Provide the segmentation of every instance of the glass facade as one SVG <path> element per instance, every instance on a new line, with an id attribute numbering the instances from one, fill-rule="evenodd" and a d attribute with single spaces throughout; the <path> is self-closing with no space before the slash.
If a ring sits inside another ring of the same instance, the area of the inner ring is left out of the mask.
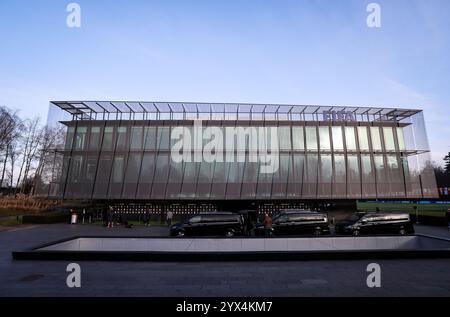
<path id="1" fill-rule="evenodd" d="M 65 128 L 65 141 L 60 148 L 52 152 L 51 166 L 41 169 L 48 174 L 39 177 L 35 189 L 36 196 L 70 199 L 201 200 L 286 200 L 321 199 L 421 198 L 436 196 L 436 185 L 429 162 L 428 147 L 421 111 L 397 120 L 328 121 L 321 117 L 306 113 L 296 119 L 288 112 L 275 113 L 268 121 L 250 111 L 250 115 L 240 118 L 241 114 L 228 113 L 225 120 L 216 120 L 211 113 L 199 131 L 195 129 L 197 120 L 177 120 L 156 118 L 152 120 L 106 120 L 75 119 L 59 121 Z M 227 128 L 238 128 L 233 149 L 215 149 L 211 152 L 214 159 L 204 159 L 198 151 L 212 148 L 209 142 L 220 135 L 223 144 L 227 144 Z M 172 134 L 180 128 L 189 132 L 192 148 L 183 152 L 183 160 L 174 160 L 172 150 L 178 141 Z M 204 135 L 207 128 L 209 137 L 196 142 L 196 131 Z M 277 167 L 271 172 L 261 172 L 270 163 Z M 286 114 L 286 120 L 279 118 Z"/>

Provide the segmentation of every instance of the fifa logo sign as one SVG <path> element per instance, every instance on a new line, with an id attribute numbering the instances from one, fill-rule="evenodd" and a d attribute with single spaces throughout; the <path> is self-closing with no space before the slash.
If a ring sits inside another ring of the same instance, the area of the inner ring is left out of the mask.
<path id="1" fill-rule="evenodd" d="M 323 121 L 332 121 L 334 122 L 339 121 L 356 121 L 356 119 L 354 113 L 350 111 L 323 111 Z"/>

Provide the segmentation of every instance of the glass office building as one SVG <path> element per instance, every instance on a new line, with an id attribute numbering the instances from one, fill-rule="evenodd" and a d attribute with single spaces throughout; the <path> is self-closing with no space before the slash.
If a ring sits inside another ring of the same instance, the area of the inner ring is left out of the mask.
<path id="1" fill-rule="evenodd" d="M 232 104 L 92 101 L 68 102 L 50 102 L 49 123 L 59 135 L 60 143 L 46 152 L 46 158 L 36 181 L 34 195 L 59 199 L 148 203 L 172 203 L 179 204 L 204 203 L 214 207 L 218 201 L 222 203 L 243 201 L 257 203 L 295 204 L 304 201 L 354 200 L 359 199 L 417 199 L 438 197 L 434 174 L 430 162 L 429 149 L 422 111 L 409 109 L 297 105 Z M 187 143 L 180 143 L 180 132 L 186 133 Z M 273 169 L 263 171 L 271 162 Z M 208 158 L 204 152 L 207 147 L 210 151 Z M 214 149 L 210 146 L 211 141 L 216 141 Z M 181 149 L 180 155 L 173 157 Z"/>

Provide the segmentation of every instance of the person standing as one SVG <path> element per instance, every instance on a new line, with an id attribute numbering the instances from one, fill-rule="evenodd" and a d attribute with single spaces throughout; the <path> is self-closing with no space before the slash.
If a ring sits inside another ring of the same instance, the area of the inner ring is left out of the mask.
<path id="1" fill-rule="evenodd" d="M 150 213 L 148 208 L 146 208 L 144 218 L 144 224 L 145 226 L 149 226 L 150 224 Z"/>
<path id="2" fill-rule="evenodd" d="M 113 228 L 114 224 L 113 225 L 114 219 L 114 211 L 112 206 L 110 206 L 108 210 L 107 217 L 108 224 L 107 227 L 109 228 Z"/>
<path id="3" fill-rule="evenodd" d="M 268 215 L 270 214 L 266 213 L 265 216 L 263 224 L 264 224 L 265 234 L 266 237 L 270 237 L 272 234 L 272 218 Z"/>
<path id="4" fill-rule="evenodd" d="M 169 210 L 167 213 L 166 217 L 167 225 L 170 226 L 171 226 L 172 221 L 173 217 L 173 212 Z"/>

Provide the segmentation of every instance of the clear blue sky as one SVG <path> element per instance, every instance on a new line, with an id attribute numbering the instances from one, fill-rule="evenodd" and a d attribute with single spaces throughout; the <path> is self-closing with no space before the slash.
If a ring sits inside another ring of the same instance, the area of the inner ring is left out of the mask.
<path id="1" fill-rule="evenodd" d="M 21 110 L 23 116 L 39 115 L 46 119 L 49 100 L 78 100 L 91 99 L 278 103 L 407 107 L 424 109 L 434 159 L 439 161 L 450 148 L 450 0 L 347 1 L 343 0 L 277 1 L 249 0 L 194 1 L 78 0 L 82 10 L 82 24 L 80 29 L 69 29 L 66 25 L 66 5 L 72 1 L 52 0 L 42 1 L 0 0 L 0 104 Z M 378 29 L 368 28 L 366 7 L 371 1 L 381 4 L 382 27 Z"/>

